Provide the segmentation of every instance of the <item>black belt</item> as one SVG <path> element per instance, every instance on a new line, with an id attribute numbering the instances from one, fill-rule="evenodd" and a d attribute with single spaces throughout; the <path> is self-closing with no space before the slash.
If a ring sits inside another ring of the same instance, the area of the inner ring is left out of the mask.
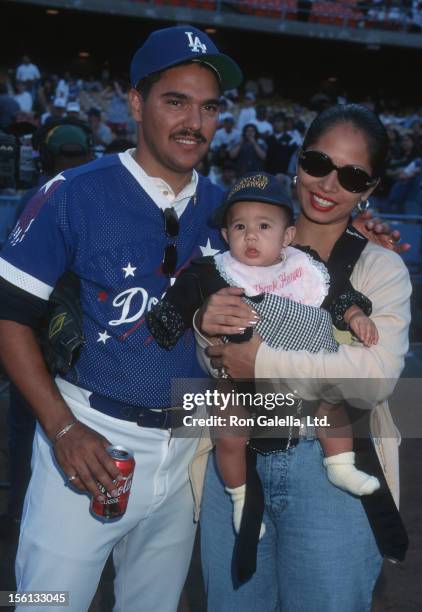
<path id="1" fill-rule="evenodd" d="M 174 429 L 184 426 L 183 420 L 187 413 L 182 409 L 171 408 L 169 409 L 155 410 L 145 407 L 138 407 L 130 405 L 93 393 L 89 399 L 91 407 L 106 415 L 122 420 L 130 422 L 134 422 L 141 427 L 165 429 Z M 188 414 L 193 414 L 190 410 Z"/>

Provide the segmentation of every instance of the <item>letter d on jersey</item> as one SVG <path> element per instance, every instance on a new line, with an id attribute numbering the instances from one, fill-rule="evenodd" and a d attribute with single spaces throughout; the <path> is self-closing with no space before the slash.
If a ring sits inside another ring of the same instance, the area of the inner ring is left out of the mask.
<path id="1" fill-rule="evenodd" d="M 128 289 L 117 295 L 113 301 L 113 306 L 122 308 L 121 318 L 117 320 L 113 320 L 109 321 L 109 325 L 116 326 L 126 323 L 131 323 L 136 321 L 142 317 L 146 307 L 148 299 L 148 293 L 144 288 L 138 287 L 133 287 L 135 288 Z M 142 297 L 142 304 L 139 310 L 131 316 L 129 316 L 132 300 L 137 293 L 141 293 Z"/>

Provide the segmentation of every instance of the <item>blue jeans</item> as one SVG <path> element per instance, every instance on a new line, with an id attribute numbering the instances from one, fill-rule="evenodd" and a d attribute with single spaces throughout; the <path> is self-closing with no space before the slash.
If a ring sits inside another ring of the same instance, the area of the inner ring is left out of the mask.
<path id="1" fill-rule="evenodd" d="M 360 500 L 332 485 L 328 480 L 322 463 L 323 455 L 319 442 L 314 439 L 304 440 L 286 452 L 258 457 L 257 467 L 264 488 L 266 533 L 258 545 L 257 571 L 251 580 L 237 589 L 233 588 L 232 567 L 234 536 L 232 525 L 232 504 L 217 473 L 214 456 L 210 459 L 207 470 L 201 518 L 201 545 L 204 580 L 208 598 L 208 612 L 340 612 L 370 612 L 373 588 L 381 570 L 382 560 Z"/>

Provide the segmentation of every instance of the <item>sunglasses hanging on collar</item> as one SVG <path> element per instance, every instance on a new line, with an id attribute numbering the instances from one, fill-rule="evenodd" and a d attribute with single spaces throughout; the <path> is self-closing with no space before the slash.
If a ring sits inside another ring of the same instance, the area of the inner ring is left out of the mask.
<path id="1" fill-rule="evenodd" d="M 174 244 L 170 244 L 165 247 L 161 269 L 164 274 L 169 277 L 173 275 L 177 266 L 177 246 Z M 173 239 L 177 237 L 179 233 L 179 220 L 174 208 L 169 207 L 163 211 L 164 225 L 164 229 L 166 236 Z"/>

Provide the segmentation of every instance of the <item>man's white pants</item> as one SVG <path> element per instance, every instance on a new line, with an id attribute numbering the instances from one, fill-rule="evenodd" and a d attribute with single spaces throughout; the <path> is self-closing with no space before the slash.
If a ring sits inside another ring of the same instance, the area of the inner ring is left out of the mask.
<path id="1" fill-rule="evenodd" d="M 133 483 L 126 514 L 117 522 L 103 523 L 92 517 L 89 511 L 90 498 L 66 486 L 64 476 L 54 460 L 51 445 L 38 425 L 35 436 L 32 463 L 32 475 L 25 501 L 16 565 L 17 591 L 69 591 L 70 606 L 63 609 L 69 612 L 86 612 L 94 595 L 109 552 L 114 548 L 116 612 L 172 612 L 176 610 L 188 569 L 194 541 L 193 500 L 188 474 L 188 466 L 199 440 L 194 439 L 172 438 L 168 430 L 142 428 L 133 423 L 123 421 L 106 416 L 63 393 L 64 398 L 77 418 L 106 437 L 113 445 L 121 445 L 134 451 L 136 463 Z M 38 612 L 57 611 L 57 607 L 41 606 Z M 16 610 L 25 611 L 19 605 Z"/>

